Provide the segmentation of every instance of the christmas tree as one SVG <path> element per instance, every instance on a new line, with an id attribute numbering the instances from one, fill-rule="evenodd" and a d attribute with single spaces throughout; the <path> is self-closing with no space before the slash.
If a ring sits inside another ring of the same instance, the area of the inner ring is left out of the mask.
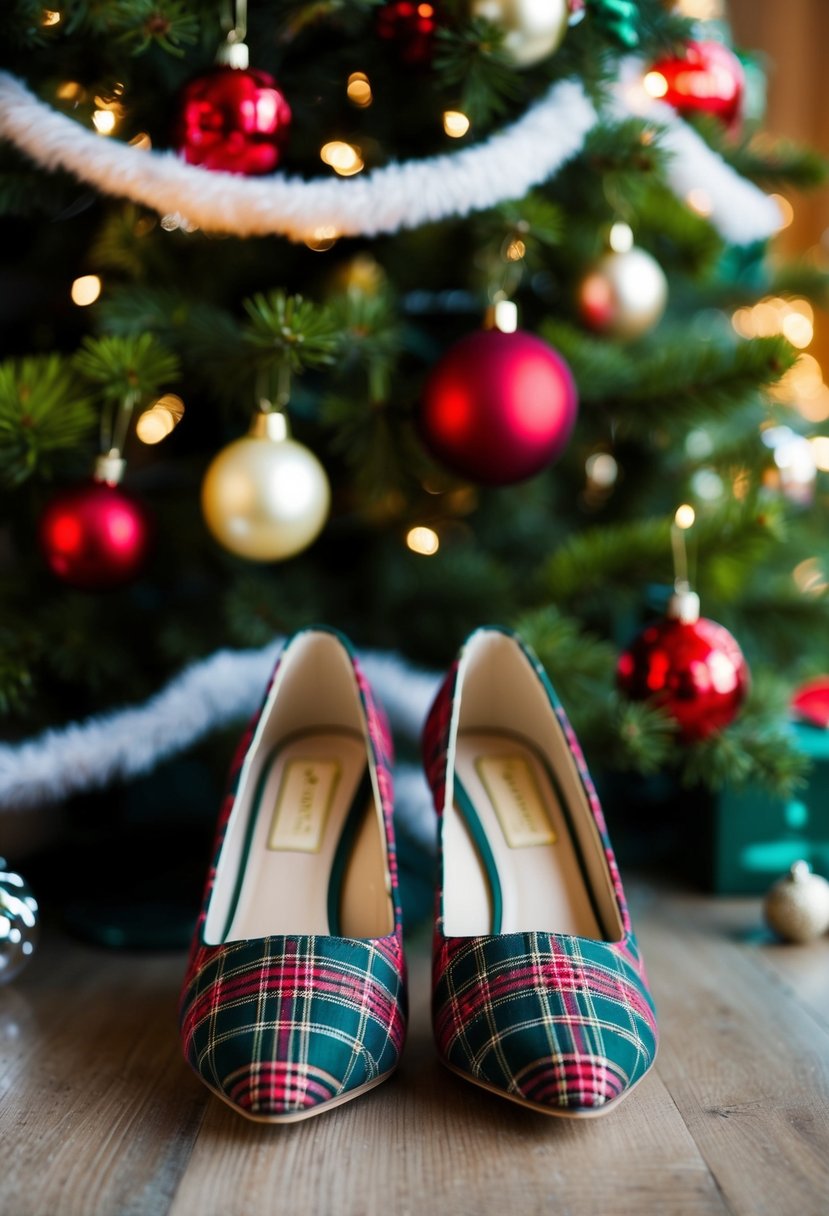
<path id="1" fill-rule="evenodd" d="M 826 274 L 811 264 L 782 265 L 770 244 L 782 215 L 769 194 L 818 183 L 824 170 L 814 154 L 763 139 L 757 66 L 731 49 L 725 21 L 693 21 L 693 6 L 653 0 L 389 0 L 236 1 L 13 2 L 5 7 L 0 86 L 0 207 L 6 218 L 5 349 L 0 371 L 0 712 L 13 742 L 151 697 L 183 669 L 222 648 L 255 649 L 313 620 L 340 626 L 357 644 L 430 669 L 444 667 L 469 629 L 486 620 L 515 626 L 547 665 L 593 765 L 611 772 L 676 773 L 685 783 L 753 783 L 788 792 L 807 767 L 785 729 L 791 689 L 829 663 L 829 600 L 819 562 L 827 484 L 826 390 L 809 345 L 812 301 L 826 295 Z M 681 662 L 670 629 L 691 630 L 704 662 L 731 665 L 724 685 L 659 695 L 655 666 Z M 718 631 L 687 616 L 691 585 Z M 628 647 L 650 618 L 657 629 Z"/>

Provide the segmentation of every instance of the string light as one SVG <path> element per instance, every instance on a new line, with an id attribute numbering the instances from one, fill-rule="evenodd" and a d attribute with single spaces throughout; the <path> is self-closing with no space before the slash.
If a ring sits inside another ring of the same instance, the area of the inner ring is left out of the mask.
<path id="1" fill-rule="evenodd" d="M 58 11 L 54 10 L 44 9 L 41 15 L 41 26 L 46 27 L 53 27 L 59 24 L 62 18 L 62 14 Z"/>
<path id="2" fill-rule="evenodd" d="M 695 522 L 696 516 L 694 509 L 690 504 L 683 504 L 677 508 L 674 519 L 676 526 L 683 530 L 687 530 L 691 528 Z"/>
<path id="3" fill-rule="evenodd" d="M 56 92 L 56 96 L 59 100 L 76 102 L 80 100 L 84 94 L 84 89 L 77 81 L 66 81 L 57 86 Z"/>
<path id="4" fill-rule="evenodd" d="M 799 349 L 804 349 L 810 345 L 814 336 L 813 309 L 807 300 L 798 298 L 787 300 L 780 297 L 769 297 L 757 302 L 753 307 L 743 307 L 736 310 L 732 316 L 732 326 L 741 337 L 747 338 L 772 336 L 782 334 Z"/>
<path id="5" fill-rule="evenodd" d="M 326 252 L 334 246 L 338 238 L 338 231 L 332 226 L 321 226 L 314 229 L 312 234 L 305 238 L 304 244 L 311 250 L 315 252 Z"/>
<path id="6" fill-rule="evenodd" d="M 792 573 L 793 580 L 800 591 L 806 594 L 821 595 L 829 586 L 823 571 L 817 558 L 815 557 L 803 561 L 796 566 Z"/>
<path id="7" fill-rule="evenodd" d="M 611 227 L 608 236 L 608 244 L 613 251 L 620 254 L 627 253 L 633 248 L 634 242 L 633 232 L 629 224 L 623 221 L 615 221 Z"/>
<path id="8" fill-rule="evenodd" d="M 323 146 L 320 151 L 320 156 L 323 162 L 329 165 L 338 175 L 346 177 L 360 172 L 364 167 L 364 162 L 359 148 L 344 141 L 330 141 Z"/>
<path id="9" fill-rule="evenodd" d="M 588 479 L 598 487 L 607 488 L 615 484 L 618 476 L 618 464 L 616 460 L 609 452 L 597 452 L 590 455 L 587 459 L 585 468 Z"/>
<path id="10" fill-rule="evenodd" d="M 117 122 L 117 117 L 113 110 L 95 110 L 92 117 L 93 124 L 97 132 L 102 135 L 107 136 L 113 133 Z"/>
<path id="11" fill-rule="evenodd" d="M 700 188 L 692 188 L 686 197 L 686 202 L 690 209 L 700 216 L 707 217 L 711 215 L 713 210 L 713 205 L 709 196 L 706 191 Z"/>
<path id="12" fill-rule="evenodd" d="M 101 279 L 96 275 L 91 274 L 78 277 L 73 281 L 70 292 L 72 301 L 77 305 L 83 307 L 91 305 L 99 298 L 102 288 Z"/>
<path id="13" fill-rule="evenodd" d="M 526 246 L 523 240 L 519 238 L 514 238 L 507 246 L 504 252 L 504 256 L 507 261 L 514 262 L 522 260 L 526 255 Z"/>
<path id="14" fill-rule="evenodd" d="M 415 553 L 426 556 L 432 556 L 438 551 L 440 542 L 437 532 L 429 527 L 420 525 L 411 528 L 406 535 L 406 543 L 408 548 Z"/>
<path id="15" fill-rule="evenodd" d="M 776 203 L 780 212 L 780 230 L 787 228 L 792 224 L 794 217 L 794 209 L 790 201 L 782 195 L 773 192 L 769 197 Z"/>
<path id="16" fill-rule="evenodd" d="M 174 394 L 165 394 L 154 402 L 149 408 L 142 413 L 136 424 L 136 434 L 140 441 L 149 446 L 160 442 L 170 434 L 182 419 L 185 407 L 181 398 Z"/>
<path id="17" fill-rule="evenodd" d="M 348 78 L 346 91 L 349 100 L 359 108 L 367 108 L 372 104 L 373 98 L 372 90 L 368 76 L 362 72 L 353 72 Z"/>
<path id="18" fill-rule="evenodd" d="M 657 99 L 665 96 L 669 90 L 668 81 L 662 73 L 657 71 L 650 71 L 645 76 L 643 80 L 643 86 L 646 92 L 653 98 Z"/>
<path id="19" fill-rule="evenodd" d="M 459 111 L 448 110 L 443 113 L 443 125 L 445 134 L 452 138 L 461 138 L 466 135 L 470 128 L 470 121 L 467 115 Z"/>
<path id="20" fill-rule="evenodd" d="M 829 436 L 814 436 L 810 441 L 815 463 L 817 469 L 823 472 L 829 472 Z"/>

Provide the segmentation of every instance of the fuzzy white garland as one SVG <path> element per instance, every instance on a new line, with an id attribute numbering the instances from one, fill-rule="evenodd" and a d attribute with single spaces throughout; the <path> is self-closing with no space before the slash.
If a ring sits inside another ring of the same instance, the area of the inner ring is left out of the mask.
<path id="1" fill-rule="evenodd" d="M 182 751 L 212 731 L 249 717 L 258 705 L 283 641 L 279 640 L 259 650 L 219 652 L 188 667 L 142 706 L 121 709 L 48 731 L 24 743 L 0 746 L 0 811 L 21 812 L 64 800 L 72 795 L 149 773 L 162 761 Z M 440 679 L 437 675 L 418 670 L 393 653 L 367 651 L 360 656 L 364 672 L 386 710 L 394 731 L 415 742 Z M 402 765 L 396 773 L 397 803 L 401 825 L 414 842 L 426 848 L 435 833 L 427 786 L 421 772 L 413 765 Z"/>
<path id="2" fill-rule="evenodd" d="M 299 241 L 326 232 L 346 236 L 375 236 L 481 210 L 521 196 L 547 180 L 577 152 L 599 117 L 579 82 L 559 82 L 514 123 L 479 144 L 447 154 L 390 165 L 358 177 L 306 181 L 280 174 L 256 179 L 206 170 L 183 163 L 173 152 L 145 151 L 99 136 L 41 101 L 14 75 L 0 71 L 0 134 L 42 167 L 67 171 L 104 193 L 130 199 L 164 213 L 177 213 L 204 229 L 244 236 L 278 234 Z M 710 221 L 728 241 L 738 244 L 769 238 L 780 228 L 779 209 L 762 191 L 738 175 L 668 107 L 647 97 L 641 87 L 642 63 L 629 59 L 615 88 L 613 105 L 617 118 L 633 114 L 654 119 L 667 128 L 664 140 L 674 153 L 667 172 L 672 189 L 685 200 L 692 188 L 705 190 L 710 203 Z"/>
<path id="3" fill-rule="evenodd" d="M 680 118 L 668 103 L 652 99 L 643 87 L 644 65 L 640 59 L 628 58 L 623 62 L 614 92 L 613 111 L 619 120 L 632 115 L 654 122 L 664 129 L 659 142 L 671 155 L 667 168 L 668 179 L 675 194 L 703 211 L 722 237 L 730 243 L 738 245 L 768 239 L 781 229 L 782 217 L 778 204 L 752 183 L 738 175 L 721 157 L 714 153 L 700 136 Z"/>

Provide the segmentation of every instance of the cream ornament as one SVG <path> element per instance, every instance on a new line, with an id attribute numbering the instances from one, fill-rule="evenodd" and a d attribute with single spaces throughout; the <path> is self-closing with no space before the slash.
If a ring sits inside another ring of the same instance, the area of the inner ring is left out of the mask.
<path id="1" fill-rule="evenodd" d="M 299 553 L 314 541 L 324 526 L 330 506 L 330 487 L 324 468 L 309 449 L 289 437 L 286 416 L 279 412 L 258 412 L 254 417 L 249 433 L 221 450 L 208 467 L 202 486 L 202 511 L 209 530 L 221 545 L 238 556 L 260 562 L 285 560 Z"/>
<path id="2" fill-rule="evenodd" d="M 788 874 L 773 884 L 765 898 L 763 908 L 765 919 L 772 930 L 785 940 L 796 943 L 804 943 L 819 937 L 829 929 L 829 881 L 812 872 L 807 861 L 799 860 L 792 865 Z"/>
<path id="3" fill-rule="evenodd" d="M 569 0 L 471 0 L 472 15 L 484 18 L 505 31 L 503 49 L 514 64 L 520 68 L 530 67 L 549 57 L 560 45 L 568 28 L 570 13 Z"/>

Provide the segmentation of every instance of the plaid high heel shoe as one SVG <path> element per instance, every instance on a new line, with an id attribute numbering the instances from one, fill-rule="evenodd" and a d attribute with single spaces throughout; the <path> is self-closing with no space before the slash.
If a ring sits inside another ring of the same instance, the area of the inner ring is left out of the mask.
<path id="1" fill-rule="evenodd" d="M 253 1120 L 278 1123 L 301 1120 L 356 1097 L 386 1079 L 397 1066 L 406 1029 L 406 983 L 392 818 L 391 743 L 388 731 L 348 643 L 334 631 L 315 627 L 298 633 L 284 646 L 260 711 L 240 744 L 218 827 L 214 866 L 210 870 L 179 1006 L 184 1055 L 204 1084 L 241 1114 Z"/>
<path id="2" fill-rule="evenodd" d="M 657 1043 L 655 1012 L 604 818 L 577 741 L 540 662 L 517 637 L 502 629 L 484 628 L 471 634 L 437 696 L 424 732 L 424 759 L 441 824 L 441 875 L 433 961 L 433 1022 L 442 1062 L 467 1080 L 548 1115 L 595 1116 L 610 1110 L 641 1080 L 653 1064 Z"/>

